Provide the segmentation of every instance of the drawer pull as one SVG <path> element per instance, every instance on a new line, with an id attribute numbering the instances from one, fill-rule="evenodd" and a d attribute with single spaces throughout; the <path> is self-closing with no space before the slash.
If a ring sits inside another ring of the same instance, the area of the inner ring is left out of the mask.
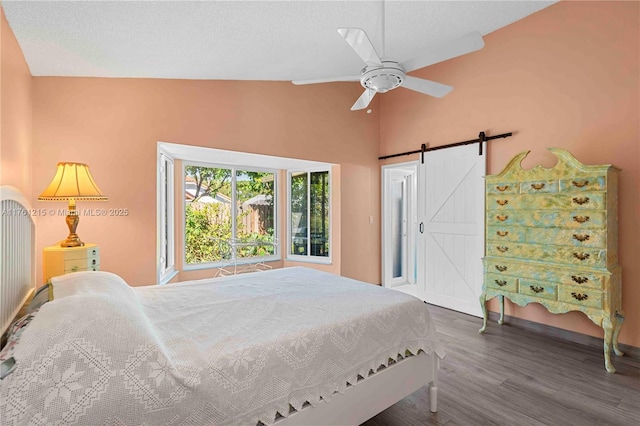
<path id="1" fill-rule="evenodd" d="M 585 294 L 572 292 L 571 294 L 573 298 L 574 298 L 579 301 L 587 300 L 588 298 L 588 294 Z"/>
<path id="2" fill-rule="evenodd" d="M 496 217 L 498 220 L 503 222 L 503 221 L 507 220 L 509 216 L 507 215 L 497 215 Z"/>
<path id="3" fill-rule="evenodd" d="M 96 260 L 94 260 L 96 259 L 92 260 L 92 264 L 95 265 L 96 264 Z"/>
<path id="4" fill-rule="evenodd" d="M 545 187 L 545 183 L 534 183 L 530 186 L 535 190 L 539 190 Z"/>
<path id="5" fill-rule="evenodd" d="M 573 256 L 577 259 L 583 261 L 588 259 L 590 256 L 590 254 L 588 253 L 575 253 L 574 251 Z"/>
<path id="6" fill-rule="evenodd" d="M 541 293 L 544 289 L 543 287 L 537 286 L 533 286 L 533 285 L 529 287 L 533 292 L 537 294 L 537 293 Z"/>
<path id="7" fill-rule="evenodd" d="M 589 278 L 587 277 L 578 276 L 572 275 L 572 277 L 571 277 L 573 281 L 579 284 L 583 284 L 589 281 Z"/>
<path id="8" fill-rule="evenodd" d="M 506 286 L 507 282 L 504 280 L 497 280 L 496 278 L 495 282 L 497 285 L 501 287 Z"/>
<path id="9" fill-rule="evenodd" d="M 499 265 L 495 265 L 495 267 L 499 272 L 503 272 L 507 270 L 508 269 L 507 266 Z"/>
<path id="10" fill-rule="evenodd" d="M 505 185 L 501 186 L 500 185 L 496 186 L 496 189 L 501 192 L 503 192 L 508 189 L 509 189 L 509 185 Z"/>
<path id="11" fill-rule="evenodd" d="M 590 197 L 574 197 L 573 200 L 574 203 L 581 205 L 588 203 L 590 199 L 588 198 Z"/>
<path id="12" fill-rule="evenodd" d="M 573 234 L 573 238 L 581 242 L 583 242 L 589 240 L 590 236 L 589 234 Z"/>
<path id="13" fill-rule="evenodd" d="M 588 221 L 589 221 L 590 217 L 588 216 L 573 216 L 573 220 L 579 223 L 584 223 Z"/>
<path id="14" fill-rule="evenodd" d="M 576 181 L 575 180 L 571 183 L 576 187 L 581 188 L 586 186 L 589 182 L 588 180 Z"/>
<path id="15" fill-rule="evenodd" d="M 504 205 L 508 204 L 508 200 L 496 200 L 496 203 L 501 206 L 506 206 Z"/>
<path id="16" fill-rule="evenodd" d="M 497 246 L 496 249 L 501 252 L 504 253 L 508 251 L 508 247 L 504 246 Z"/>
<path id="17" fill-rule="evenodd" d="M 504 237 L 508 235 L 510 233 L 507 231 L 500 231 L 500 230 L 495 233 L 500 237 Z"/>
<path id="18" fill-rule="evenodd" d="M 92 255 L 96 255 L 97 253 L 97 252 L 94 248 L 92 251 Z"/>

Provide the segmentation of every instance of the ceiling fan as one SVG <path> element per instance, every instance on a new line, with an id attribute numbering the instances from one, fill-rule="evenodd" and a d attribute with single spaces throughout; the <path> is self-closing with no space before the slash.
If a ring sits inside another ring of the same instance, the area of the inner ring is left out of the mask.
<path id="1" fill-rule="evenodd" d="M 421 68 L 478 50 L 485 46 L 480 32 L 474 32 L 429 51 L 417 57 L 403 62 L 399 62 L 380 57 L 377 53 L 364 30 L 357 28 L 339 28 L 338 32 L 366 64 L 359 75 L 312 80 L 292 81 L 297 85 L 344 81 L 359 81 L 365 89 L 362 95 L 351 108 L 352 111 L 359 110 L 366 108 L 377 93 L 384 93 L 396 88 L 401 87 L 439 98 L 444 96 L 451 91 L 453 87 L 440 83 L 407 75 L 406 73 Z M 384 6 L 382 12 L 383 46 L 384 50 Z"/>

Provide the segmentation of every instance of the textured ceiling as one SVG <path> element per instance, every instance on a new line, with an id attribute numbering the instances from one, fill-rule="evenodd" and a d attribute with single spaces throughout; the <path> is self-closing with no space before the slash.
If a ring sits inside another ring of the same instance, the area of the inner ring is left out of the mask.
<path id="1" fill-rule="evenodd" d="M 358 74 L 363 64 L 336 30 L 340 27 L 359 27 L 366 31 L 380 54 L 382 49 L 381 2 L 357 1 L 47 1 L 4 1 L 2 6 L 34 76 L 82 76 L 246 80 L 299 80 Z M 539 1 L 474 1 L 470 2 L 386 1 L 385 6 L 385 58 L 403 61 L 474 30 L 485 35 L 552 4 Z"/>

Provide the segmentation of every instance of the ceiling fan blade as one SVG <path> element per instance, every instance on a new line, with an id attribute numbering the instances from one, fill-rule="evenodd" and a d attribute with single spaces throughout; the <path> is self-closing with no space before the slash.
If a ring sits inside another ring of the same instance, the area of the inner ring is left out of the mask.
<path id="1" fill-rule="evenodd" d="M 366 34 L 363 29 L 355 28 L 341 28 L 337 30 L 345 40 L 363 60 L 368 65 L 375 65 L 382 66 L 382 62 Z"/>
<path id="2" fill-rule="evenodd" d="M 405 80 L 403 82 L 401 87 L 439 98 L 443 97 L 451 91 L 454 87 L 439 83 L 428 80 L 410 76 L 406 76 Z"/>
<path id="3" fill-rule="evenodd" d="M 375 90 L 371 89 L 366 89 L 356 102 L 351 108 L 352 111 L 360 110 L 366 108 L 370 103 L 377 92 Z"/>
<path id="4" fill-rule="evenodd" d="M 407 72 L 408 72 L 457 57 L 480 49 L 485 45 L 480 32 L 473 32 L 463 37 L 435 48 L 415 58 L 407 60 L 401 64 Z"/>
<path id="5" fill-rule="evenodd" d="M 360 76 L 347 76 L 343 77 L 337 77 L 321 79 L 305 80 L 298 80 L 292 81 L 293 85 L 298 85 L 315 84 L 319 83 L 338 82 L 355 82 L 360 81 Z"/>

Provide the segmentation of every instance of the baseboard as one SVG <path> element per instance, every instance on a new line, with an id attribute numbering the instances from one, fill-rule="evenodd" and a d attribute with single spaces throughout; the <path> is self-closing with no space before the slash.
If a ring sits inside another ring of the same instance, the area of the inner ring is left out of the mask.
<path id="1" fill-rule="evenodd" d="M 602 339 L 592 336 L 547 325 L 511 316 L 504 315 L 505 322 L 513 326 L 540 333 L 549 336 L 569 341 L 587 346 L 594 347 L 601 349 L 603 344 Z M 640 359 L 640 348 L 625 344 L 619 343 L 619 348 L 624 352 L 626 356 L 636 359 Z M 495 312 L 489 312 L 489 319 L 495 322 L 499 319 L 499 313 Z"/>

